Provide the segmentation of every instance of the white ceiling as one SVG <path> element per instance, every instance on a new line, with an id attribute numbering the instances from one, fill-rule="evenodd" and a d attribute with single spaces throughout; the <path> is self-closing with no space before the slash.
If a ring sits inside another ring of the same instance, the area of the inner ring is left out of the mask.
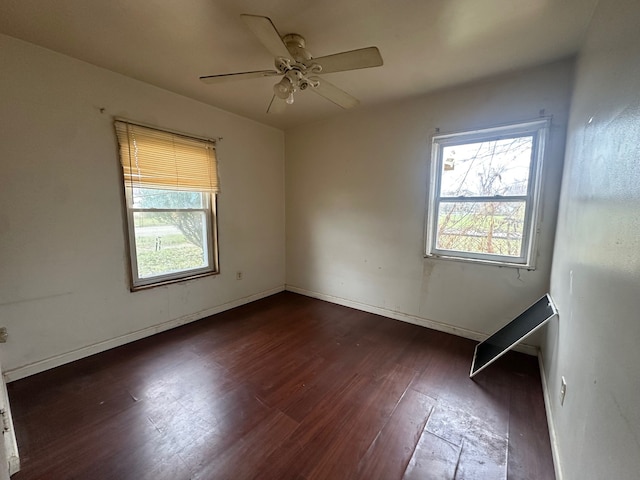
<path id="1" fill-rule="evenodd" d="M 215 85 L 204 85 L 197 77 L 204 75 L 273 68 L 273 59 L 239 17 L 242 12 L 270 17 L 281 34 L 298 33 L 306 37 L 308 50 L 316 57 L 376 45 L 384 58 L 384 67 L 329 74 L 325 78 L 361 100 L 361 107 L 411 96 L 505 72 L 552 61 L 577 53 L 597 0 L 272 0 L 267 2 L 255 0 L 0 0 L 0 32 L 47 48 L 279 128 L 285 128 L 342 113 L 341 108 L 310 92 L 299 92 L 293 105 L 282 115 L 266 115 L 276 77 L 247 80 Z"/>

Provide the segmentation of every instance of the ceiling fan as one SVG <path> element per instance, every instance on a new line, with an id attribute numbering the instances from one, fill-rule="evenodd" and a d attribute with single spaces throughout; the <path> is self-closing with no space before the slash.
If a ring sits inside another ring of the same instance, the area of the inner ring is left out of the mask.
<path id="1" fill-rule="evenodd" d="M 359 100 L 317 75 L 380 66 L 384 63 L 377 47 L 370 47 L 314 58 L 306 49 L 305 39 L 299 34 L 280 35 L 270 18 L 262 16 L 244 14 L 240 15 L 249 28 L 266 48 L 275 58 L 275 70 L 263 70 L 203 76 L 199 79 L 205 83 L 212 84 L 225 81 L 275 76 L 282 76 L 281 80 L 273 86 L 274 94 L 267 110 L 268 113 L 282 113 L 287 105 L 294 103 L 294 93 L 309 89 L 345 109 L 358 106 Z"/>

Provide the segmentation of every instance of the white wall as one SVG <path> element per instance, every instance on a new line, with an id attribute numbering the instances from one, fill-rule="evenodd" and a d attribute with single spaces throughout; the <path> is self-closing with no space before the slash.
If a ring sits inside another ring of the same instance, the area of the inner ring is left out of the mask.
<path id="1" fill-rule="evenodd" d="M 3 348 L 3 367 L 9 372 L 25 365 L 9 379 L 27 374 L 151 333 L 158 329 L 202 316 L 284 287 L 284 137 L 280 131 L 99 68 L 5 36 L 0 36 L 0 183 L 0 325 L 8 327 L 9 341 Z M 218 147 L 222 192 L 219 196 L 220 275 L 133 293 L 129 292 L 120 174 L 112 119 L 114 115 L 197 135 L 225 137 Z M 245 279 L 236 281 L 235 272 L 242 269 Z"/>
<path id="2" fill-rule="evenodd" d="M 553 64 L 475 84 L 376 108 L 360 109 L 338 118 L 286 131 L 287 288 L 422 324 L 439 323 L 436 327 L 477 338 L 478 334 L 490 334 L 544 294 L 548 286 L 564 147 L 564 141 L 573 71 L 572 61 Z M 430 138 L 437 126 L 442 133 L 537 118 L 542 109 L 554 118 L 544 176 L 543 218 L 536 271 L 530 271 L 423 258 L 424 229 Z"/>
<path id="3" fill-rule="evenodd" d="M 628 480 L 640 478 L 640 30 L 640 3 L 636 0 L 601 0 L 594 16 L 578 66 L 567 141 L 567 153 L 551 282 L 551 292 L 558 305 L 561 318 L 550 325 L 543 351 L 545 374 L 549 387 L 551 412 L 557 435 L 559 458 L 565 479 L 605 479 Z M 560 378 L 564 374 L 568 385 L 564 406 L 560 406 L 559 397 Z"/>

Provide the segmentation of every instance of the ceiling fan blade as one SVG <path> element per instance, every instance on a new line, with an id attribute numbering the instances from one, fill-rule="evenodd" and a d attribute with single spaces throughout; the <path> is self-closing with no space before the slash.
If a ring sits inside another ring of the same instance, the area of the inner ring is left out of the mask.
<path id="1" fill-rule="evenodd" d="M 209 84 L 219 83 L 232 80 L 239 80 L 256 78 L 274 76 L 281 75 L 281 73 L 274 70 L 263 70 L 259 71 L 253 71 L 233 73 L 215 75 L 203 76 L 199 77 L 202 82 Z"/>
<path id="2" fill-rule="evenodd" d="M 369 47 L 335 54 L 312 59 L 312 63 L 316 63 L 322 66 L 321 74 L 351 70 L 374 67 L 383 65 L 383 60 L 377 47 Z"/>
<path id="3" fill-rule="evenodd" d="M 311 90 L 329 100 L 339 106 L 346 109 L 352 108 L 356 106 L 360 103 L 359 100 L 334 85 L 323 78 L 317 77 L 311 77 L 310 80 L 318 82 L 318 87 L 311 87 Z"/>
<path id="4" fill-rule="evenodd" d="M 272 114 L 280 114 L 284 112 L 286 108 L 287 104 L 285 101 L 274 95 L 271 101 L 267 110 L 267 113 Z"/>
<path id="5" fill-rule="evenodd" d="M 256 36 L 260 41 L 274 57 L 278 57 L 291 58 L 291 55 L 283 42 L 281 37 L 270 18 L 266 17 L 246 14 L 242 14 L 241 17 L 249 28 Z"/>

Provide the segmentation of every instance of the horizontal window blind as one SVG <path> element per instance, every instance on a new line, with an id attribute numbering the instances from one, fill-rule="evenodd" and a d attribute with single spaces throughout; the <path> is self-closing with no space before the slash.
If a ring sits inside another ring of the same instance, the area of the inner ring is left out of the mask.
<path id="1" fill-rule="evenodd" d="M 219 182 L 214 142 L 173 133 L 118 120 L 114 123 L 119 144 L 120 159 L 124 174 L 125 184 L 136 187 L 175 190 L 202 191 L 219 193 Z"/>

